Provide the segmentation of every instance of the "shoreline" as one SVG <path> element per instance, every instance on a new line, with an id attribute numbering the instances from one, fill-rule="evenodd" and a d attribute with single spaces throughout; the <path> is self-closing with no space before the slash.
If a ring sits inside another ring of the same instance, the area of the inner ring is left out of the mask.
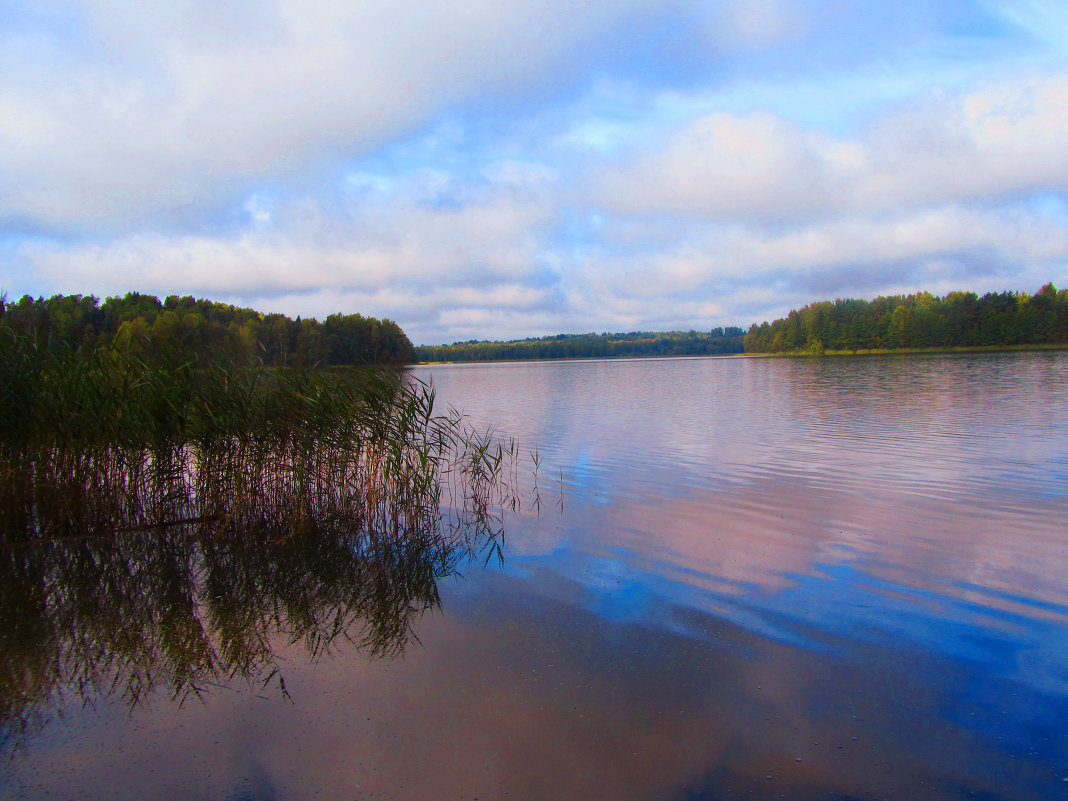
<path id="1" fill-rule="evenodd" d="M 859 356 L 927 355 L 932 354 L 969 353 L 1026 352 L 1068 350 L 1068 343 L 1039 343 L 1041 344 L 1017 345 L 946 346 L 923 348 L 837 350 L 827 349 L 817 353 L 802 350 L 783 352 L 767 352 L 724 354 L 691 354 L 669 355 L 627 356 L 614 357 L 608 356 L 571 357 L 562 358 L 431 361 L 412 363 L 406 367 L 460 365 L 515 364 L 561 362 L 654 360 L 659 359 L 722 359 L 745 358 L 807 358 Z"/>
<path id="2" fill-rule="evenodd" d="M 790 358 L 817 358 L 827 356 L 837 357 L 844 356 L 878 356 L 968 353 L 1027 352 L 1059 350 L 1068 350 L 1068 343 L 1040 343 L 1036 344 L 1014 345 L 937 346 L 924 348 L 911 348 L 889 349 L 884 348 L 847 350 L 826 349 L 819 352 L 813 352 L 805 350 L 797 350 L 785 352 L 740 354 L 746 356 L 783 357 Z"/>
<path id="3" fill-rule="evenodd" d="M 407 367 L 482 364 L 515 364 L 561 362 L 620 361 L 655 360 L 672 359 L 711 359 L 718 358 L 725 359 L 752 356 L 765 356 L 774 354 L 756 354 L 735 353 L 731 354 L 684 354 L 672 355 L 668 354 L 625 356 L 581 356 L 554 358 L 524 359 L 461 360 L 453 361 L 425 361 L 408 364 Z"/>

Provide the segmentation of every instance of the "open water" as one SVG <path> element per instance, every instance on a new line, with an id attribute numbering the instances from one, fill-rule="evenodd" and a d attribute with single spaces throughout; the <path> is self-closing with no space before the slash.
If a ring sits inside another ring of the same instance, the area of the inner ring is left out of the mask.
<path id="1" fill-rule="evenodd" d="M 353 645 L 311 659 L 300 641 L 277 645 L 286 691 L 221 678 L 179 705 L 161 690 L 135 706 L 105 693 L 87 705 L 74 692 L 55 699 L 56 718 L 7 739 L 0 771 L 0 798 L 363 799 L 709 799 L 1068 799 L 1068 352 L 815 359 L 680 359 L 419 367 L 413 373 L 437 388 L 438 402 L 464 409 L 474 426 L 491 426 L 539 455 L 536 504 L 529 456 L 521 466 L 524 506 L 505 520 L 504 561 L 477 559 L 439 582 L 441 605 L 414 617 L 415 640 L 398 656 L 373 658 Z"/>

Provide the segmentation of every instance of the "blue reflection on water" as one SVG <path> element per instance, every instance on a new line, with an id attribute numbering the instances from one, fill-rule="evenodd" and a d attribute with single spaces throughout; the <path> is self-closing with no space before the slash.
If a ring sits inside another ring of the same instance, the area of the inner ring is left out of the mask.
<path id="1" fill-rule="evenodd" d="M 461 389 L 455 404 L 509 422 L 520 436 L 537 441 L 550 469 L 564 471 L 567 498 L 560 521 L 517 521 L 505 572 L 531 591 L 592 615 L 609 627 L 637 625 L 681 636 L 696 646 L 724 649 L 724 624 L 746 633 L 747 659 L 805 663 L 805 679 L 792 691 L 814 698 L 813 719 L 825 718 L 846 696 L 842 677 L 855 667 L 866 692 L 878 696 L 877 719 L 864 724 L 883 755 L 928 764 L 915 780 L 938 784 L 948 797 L 1047 798 L 1068 794 L 1068 733 L 1068 568 L 1068 353 L 1045 353 L 879 359 L 803 360 L 718 360 L 559 364 L 445 369 L 434 372 L 444 394 Z M 971 756 L 962 730 L 977 738 Z M 698 789 L 690 797 L 719 797 Z"/>

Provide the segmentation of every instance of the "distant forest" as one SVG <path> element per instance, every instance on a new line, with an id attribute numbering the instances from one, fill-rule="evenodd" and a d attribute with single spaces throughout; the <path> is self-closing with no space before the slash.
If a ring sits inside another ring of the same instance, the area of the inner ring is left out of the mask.
<path id="1" fill-rule="evenodd" d="M 509 341 L 480 341 L 474 340 L 438 346 L 420 346 L 416 348 L 416 357 L 422 362 L 440 362 L 633 357 L 734 354 L 742 352 L 743 329 L 739 327 L 718 327 L 710 331 L 562 334 L 538 338 Z"/>
<path id="2" fill-rule="evenodd" d="M 323 320 L 291 318 L 281 314 L 263 314 L 254 310 L 187 296 L 169 296 L 163 301 L 153 296 L 131 292 L 124 296 L 108 298 L 102 302 L 94 296 L 62 295 L 35 299 L 27 295 L 15 302 L 0 297 L 0 329 L 36 338 L 37 347 L 55 351 L 63 349 L 117 347 L 136 349 L 149 357 L 166 352 L 204 355 L 222 352 L 239 359 L 256 359 L 267 365 L 289 366 L 342 365 L 402 365 L 413 359 L 413 346 L 396 322 L 357 315 L 334 314 Z"/>
<path id="3" fill-rule="evenodd" d="M 818 302 L 790 312 L 785 318 L 752 326 L 743 339 L 746 353 L 821 353 L 827 350 L 842 351 L 1054 344 L 1068 344 L 1068 290 L 1058 291 L 1051 282 L 1032 295 L 1012 292 L 989 293 L 979 297 L 975 292 L 951 292 L 941 299 L 927 292 L 902 296 L 879 297 L 872 301 L 851 299 Z"/>

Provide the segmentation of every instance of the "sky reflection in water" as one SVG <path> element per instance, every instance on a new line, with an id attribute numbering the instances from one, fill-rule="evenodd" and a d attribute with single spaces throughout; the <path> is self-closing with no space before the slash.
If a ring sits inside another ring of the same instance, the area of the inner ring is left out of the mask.
<path id="1" fill-rule="evenodd" d="M 349 651 L 310 664 L 300 644 L 275 643 L 290 699 L 226 684 L 178 710 L 163 696 L 131 712 L 115 699 L 65 709 L 66 718 L 10 757 L 0 797 L 196 798 L 845 799 L 1051 799 L 1068 795 L 1068 535 L 1068 355 L 1032 354 L 821 360 L 666 360 L 419 368 L 416 375 L 433 378 L 440 398 L 540 449 L 542 506 L 508 519 L 504 569 L 473 562 L 440 583 L 442 606 L 414 622 L 418 643 L 397 660 L 371 660 Z"/>
<path id="2" fill-rule="evenodd" d="M 1062 353 L 826 360 L 706 360 L 430 368 L 443 396 L 462 384 L 465 408 L 488 419 L 507 419 L 503 402 L 532 407 L 533 434 L 546 461 L 564 467 L 566 513 L 548 530 L 513 532 L 507 570 L 544 594 L 549 574 L 574 584 L 563 600 L 613 623 L 649 626 L 713 644 L 708 622 L 736 624 L 763 646 L 769 640 L 823 659 L 808 691 L 832 695 L 845 685 L 829 681 L 836 668 L 855 663 L 873 669 L 869 655 L 880 651 L 877 692 L 914 708 L 908 727 L 884 710 L 864 728 L 879 733 L 888 752 L 915 747 L 920 728 L 960 725 L 994 749 L 994 758 L 970 742 L 956 770 L 961 788 L 980 781 L 986 767 L 1033 759 L 1029 776 L 1045 775 L 1046 785 L 994 779 L 984 792 L 1006 798 L 1068 794 L 1068 739 L 1057 731 L 1068 705 L 1068 361 Z M 931 783 L 945 785 L 946 749 L 925 747 Z M 848 792 L 862 798 L 880 793 L 862 782 Z M 923 698 L 936 693 L 937 708 L 923 711 Z M 912 775 L 909 793 L 916 798 L 920 779 Z"/>

